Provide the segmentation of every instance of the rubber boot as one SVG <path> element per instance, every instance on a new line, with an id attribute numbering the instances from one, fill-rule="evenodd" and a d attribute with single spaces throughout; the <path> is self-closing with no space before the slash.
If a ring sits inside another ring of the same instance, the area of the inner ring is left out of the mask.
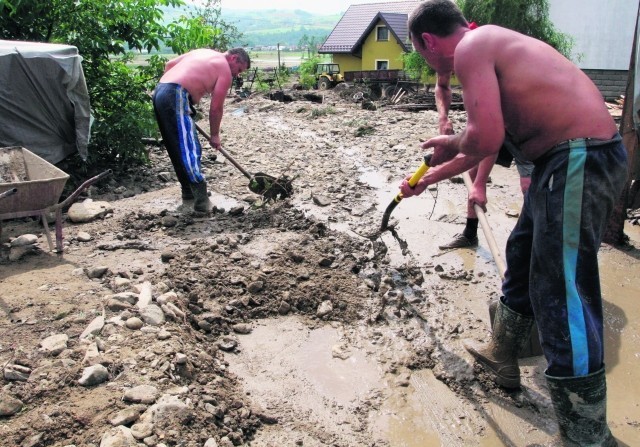
<path id="1" fill-rule="evenodd" d="M 525 316 L 517 313 L 510 309 L 500 301 L 495 312 L 492 337 L 489 343 L 484 345 L 477 345 L 472 342 L 465 342 L 465 349 L 490 373 L 497 384 L 506 388 L 520 388 L 520 372 L 517 359 L 519 353 L 527 342 L 529 338 L 534 321 L 533 317 Z"/>
<path id="2" fill-rule="evenodd" d="M 194 201 L 194 211 L 206 213 L 211 212 L 215 208 L 212 202 L 209 200 L 206 181 L 203 181 L 199 183 L 195 183 L 191 184 L 191 189 L 192 189 L 195 201 Z"/>
<path id="3" fill-rule="evenodd" d="M 181 185 L 181 195 L 183 202 L 189 201 L 193 201 L 194 199 L 194 195 L 190 185 Z"/>
<path id="4" fill-rule="evenodd" d="M 567 447 L 577 446 L 584 447 L 614 447 L 618 445 L 607 424 L 606 415 L 606 381 L 604 367 L 600 370 L 587 376 L 573 377 L 553 377 L 545 374 L 549 388 L 551 398 L 558 422 L 560 438 L 558 442 L 558 446 Z"/>

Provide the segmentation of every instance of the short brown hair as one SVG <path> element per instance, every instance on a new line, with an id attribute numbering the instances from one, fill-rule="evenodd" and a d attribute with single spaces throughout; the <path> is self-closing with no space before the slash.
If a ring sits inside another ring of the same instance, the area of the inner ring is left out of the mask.
<path id="1" fill-rule="evenodd" d="M 408 24 L 410 35 L 415 38 L 425 32 L 433 34 L 440 37 L 444 37 L 453 33 L 458 26 L 468 27 L 468 23 L 457 5 L 452 0 L 426 0 L 416 7 L 409 17 Z"/>
<path id="2" fill-rule="evenodd" d="M 250 68 L 251 64 L 251 62 L 249 54 L 242 48 L 237 47 L 239 48 L 234 48 L 227 51 L 227 54 L 236 56 L 239 62 L 247 64 L 246 65 L 248 70 Z"/>

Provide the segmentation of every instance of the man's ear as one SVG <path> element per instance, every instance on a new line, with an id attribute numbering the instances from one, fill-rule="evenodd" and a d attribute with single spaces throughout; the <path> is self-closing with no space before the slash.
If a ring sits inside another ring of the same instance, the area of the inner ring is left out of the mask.
<path id="1" fill-rule="evenodd" d="M 431 51 L 435 49 L 436 40 L 434 35 L 430 33 L 424 32 L 420 35 L 423 46 Z"/>

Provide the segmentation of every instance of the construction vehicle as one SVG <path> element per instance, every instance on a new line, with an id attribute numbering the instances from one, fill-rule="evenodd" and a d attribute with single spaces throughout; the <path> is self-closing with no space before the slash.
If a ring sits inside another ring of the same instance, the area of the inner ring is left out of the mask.
<path id="1" fill-rule="evenodd" d="M 344 78 L 340 73 L 340 69 L 339 64 L 329 63 L 321 63 L 317 65 L 315 73 L 316 87 L 320 90 L 326 90 L 334 87 L 338 84 L 344 82 Z"/>

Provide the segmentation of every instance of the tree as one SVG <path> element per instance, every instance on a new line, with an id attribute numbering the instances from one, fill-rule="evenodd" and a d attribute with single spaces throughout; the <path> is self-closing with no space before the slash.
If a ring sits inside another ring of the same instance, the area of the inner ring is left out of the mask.
<path id="1" fill-rule="evenodd" d="M 494 24 L 511 29 L 541 40 L 554 47 L 566 57 L 570 57 L 573 46 L 573 41 L 571 37 L 557 31 L 548 17 L 548 0 L 456 0 L 466 19 L 475 22 L 479 25 L 486 24 Z M 435 73 L 415 50 L 402 56 L 405 71 L 414 79 L 420 79 L 424 82 L 427 78 Z"/>
<path id="2" fill-rule="evenodd" d="M 475 21 L 478 25 L 487 24 L 493 24 L 508 28 L 543 41 L 547 43 L 570 59 L 573 46 L 573 41 L 571 37 L 556 30 L 549 18 L 549 0 L 458 0 L 459 5 L 465 17 L 470 21 Z"/>
<path id="3" fill-rule="evenodd" d="M 227 51 L 233 42 L 239 41 L 243 35 L 235 25 L 225 22 L 221 16 L 220 0 L 206 0 L 202 7 L 196 6 L 193 12 L 188 16 L 182 16 L 175 23 L 168 25 L 169 35 L 172 50 L 176 53 L 180 54 L 196 48 L 208 48 L 220 51 Z"/>
<path id="4" fill-rule="evenodd" d="M 124 165 L 132 161 L 144 161 L 147 155 L 141 138 L 158 133 L 148 92 L 152 90 L 163 71 L 166 59 L 157 55 L 151 57 L 146 66 L 133 66 L 133 51 L 147 51 L 158 50 L 165 45 L 183 52 L 217 39 L 221 42 L 223 32 L 206 24 L 206 18 L 180 21 L 169 25 L 164 24 L 162 8 L 184 6 L 183 0 L 0 0 L 0 37 L 4 39 L 26 40 L 39 42 L 62 43 L 76 46 L 83 59 L 83 64 L 94 120 L 89 150 L 91 162 L 119 162 Z M 217 4 L 220 0 L 209 0 L 208 5 Z"/>

